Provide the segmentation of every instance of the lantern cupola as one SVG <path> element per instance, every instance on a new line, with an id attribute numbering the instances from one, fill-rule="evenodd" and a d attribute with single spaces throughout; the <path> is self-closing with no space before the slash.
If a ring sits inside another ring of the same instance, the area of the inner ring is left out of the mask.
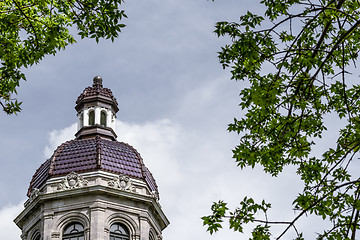
<path id="1" fill-rule="evenodd" d="M 99 75 L 93 78 L 93 86 L 85 88 L 83 92 L 77 99 L 75 108 L 77 112 L 78 122 L 78 131 L 75 135 L 77 139 L 83 139 L 92 138 L 96 136 L 107 139 L 115 140 L 117 136 L 114 131 L 115 127 L 115 122 L 116 114 L 118 111 L 118 104 L 110 89 L 103 87 L 102 83 L 102 79 Z"/>

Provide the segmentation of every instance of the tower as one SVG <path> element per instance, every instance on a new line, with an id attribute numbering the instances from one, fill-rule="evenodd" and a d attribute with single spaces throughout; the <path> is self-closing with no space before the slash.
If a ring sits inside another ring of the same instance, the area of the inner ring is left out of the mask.
<path id="1" fill-rule="evenodd" d="M 39 167 L 33 176 L 27 193 L 28 199 L 24 204 L 25 208 L 14 220 L 17 225 L 22 231 L 21 239 L 27 240 L 162 240 L 162 231 L 169 223 L 159 204 L 159 194 L 156 182 L 137 150 L 128 144 L 116 140 L 117 136 L 114 131 L 116 114 L 118 110 L 118 104 L 110 89 L 103 87 L 101 77 L 96 76 L 93 80 L 93 87 L 87 87 L 77 99 L 75 108 L 77 112 L 78 122 L 78 130 L 74 139 L 61 144 L 54 152 L 52 156 Z"/>

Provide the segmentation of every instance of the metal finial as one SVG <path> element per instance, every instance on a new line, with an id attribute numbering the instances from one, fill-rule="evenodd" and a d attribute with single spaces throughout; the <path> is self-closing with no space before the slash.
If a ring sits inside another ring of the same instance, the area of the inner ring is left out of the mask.
<path id="1" fill-rule="evenodd" d="M 102 82 L 102 78 L 99 76 L 95 76 L 93 79 L 93 87 L 103 87 Z"/>

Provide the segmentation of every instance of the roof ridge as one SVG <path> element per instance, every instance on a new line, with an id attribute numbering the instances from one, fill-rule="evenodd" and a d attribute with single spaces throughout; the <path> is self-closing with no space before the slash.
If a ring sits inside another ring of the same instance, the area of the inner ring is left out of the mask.
<path id="1" fill-rule="evenodd" d="M 101 142 L 102 144 L 101 140 L 103 140 L 98 136 L 95 137 L 96 145 L 96 168 L 100 169 L 101 167 Z"/>
<path id="2" fill-rule="evenodd" d="M 135 155 L 139 158 L 141 165 L 141 170 L 142 176 L 145 180 L 148 177 L 147 174 L 150 174 L 151 177 L 154 182 L 156 190 L 157 190 L 158 187 L 155 179 L 153 175 L 150 170 L 146 167 L 142 158 L 140 154 L 134 147 L 127 143 L 121 142 L 119 142 L 129 147 L 134 151 Z"/>
<path id="3" fill-rule="evenodd" d="M 36 177 L 43 168 L 47 163 L 49 160 L 50 162 L 50 158 L 48 159 L 43 163 L 39 166 L 35 172 L 35 173 L 32 177 L 32 178 L 30 182 L 30 184 L 28 188 L 27 196 L 30 196 L 31 190 L 32 192 L 32 187 L 36 179 Z"/>

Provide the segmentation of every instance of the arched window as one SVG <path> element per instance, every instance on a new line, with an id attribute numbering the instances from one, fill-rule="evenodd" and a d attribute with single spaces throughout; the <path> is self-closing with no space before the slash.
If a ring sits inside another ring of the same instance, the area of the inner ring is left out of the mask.
<path id="1" fill-rule="evenodd" d="M 118 223 L 114 223 L 116 224 L 111 225 L 110 230 L 110 240 L 128 240 L 130 239 L 129 235 L 129 231 L 128 230 L 124 225 Z"/>
<path id="2" fill-rule="evenodd" d="M 41 236 L 39 232 L 37 232 L 37 234 L 36 232 L 32 238 L 32 240 L 40 240 L 41 238 Z"/>
<path id="3" fill-rule="evenodd" d="M 149 240 L 155 240 L 154 236 L 152 236 L 154 235 L 150 233 L 149 236 Z"/>
<path id="4" fill-rule="evenodd" d="M 74 222 L 69 224 L 64 228 L 62 240 L 84 240 L 84 229 L 83 225 L 77 222 Z"/>
<path id="5" fill-rule="evenodd" d="M 89 112 L 89 124 L 90 126 L 95 124 L 95 112 L 96 111 L 92 110 L 90 111 Z"/>
<path id="6" fill-rule="evenodd" d="M 101 111 L 100 120 L 100 125 L 101 125 L 106 127 L 106 123 L 107 119 L 106 112 L 105 111 Z"/>

